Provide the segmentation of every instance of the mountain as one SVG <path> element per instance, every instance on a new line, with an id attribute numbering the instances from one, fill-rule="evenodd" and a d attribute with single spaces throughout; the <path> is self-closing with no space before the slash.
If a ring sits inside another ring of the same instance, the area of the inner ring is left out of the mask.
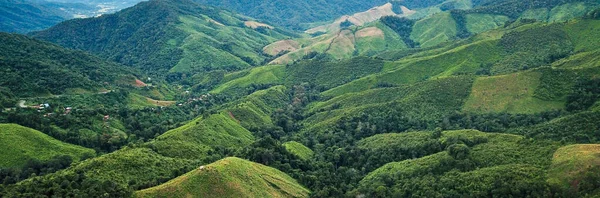
<path id="1" fill-rule="evenodd" d="M 406 51 L 411 49 L 428 48 L 447 42 L 461 39 L 509 24 L 515 20 L 526 19 L 550 22 L 565 21 L 580 17 L 600 6 L 599 2 L 583 0 L 575 1 L 550 1 L 546 2 L 528 1 L 519 1 L 520 7 L 515 11 L 512 6 L 515 2 L 511 1 L 479 2 L 465 3 L 461 1 L 428 1 L 422 4 L 411 1 L 395 1 L 371 8 L 365 11 L 343 16 L 330 23 L 308 29 L 305 32 L 315 36 L 309 39 L 284 40 L 273 43 L 264 48 L 265 53 L 279 56 L 269 64 L 287 64 L 298 60 L 315 57 L 315 54 L 322 54 L 333 59 L 345 59 L 356 56 L 374 56 L 379 54 L 383 57 L 395 51 Z"/>
<path id="2" fill-rule="evenodd" d="M 138 68 L 157 76 L 166 76 L 169 72 L 176 73 L 188 73 L 207 70 L 220 69 L 238 69 L 260 64 L 266 61 L 268 57 L 261 52 L 262 47 L 277 40 L 293 36 L 279 29 L 230 12 L 202 5 L 186 0 L 152 0 L 121 11 L 117 13 L 89 19 L 77 19 L 64 22 L 47 30 L 32 34 L 37 38 L 53 42 L 69 48 L 85 50 L 107 59 Z"/>
<path id="3" fill-rule="evenodd" d="M 14 124 L 0 124 L 0 133 L 3 137 L 0 141 L 1 145 L 0 156 L 3 160 L 0 164 L 0 168 L 18 168 L 25 165 L 30 160 L 34 160 L 47 161 L 54 157 L 62 155 L 66 155 L 70 156 L 76 160 L 80 159 L 84 156 L 95 156 L 95 151 L 94 150 L 61 142 L 51 137 L 36 130 Z"/>
<path id="4" fill-rule="evenodd" d="M 276 25 L 296 30 L 302 30 L 307 28 L 312 23 L 327 21 L 331 20 L 340 16 L 357 12 L 385 3 L 388 0 L 360 1 L 328 0 L 267 0 L 263 1 L 241 0 L 227 0 L 221 1 L 199 0 L 195 0 L 196 2 L 228 9 L 238 12 L 251 17 L 270 22 Z"/>
<path id="5" fill-rule="evenodd" d="M 57 95 L 70 93 L 89 92 L 97 92 L 108 89 L 120 83 L 122 78 L 132 77 L 133 72 L 120 65 L 113 63 L 104 61 L 101 59 L 83 52 L 65 49 L 57 45 L 20 35 L 16 34 L 0 33 L 0 64 L 3 68 L 0 73 L 3 77 L 0 81 L 0 86 L 9 89 L 16 96 L 35 96 L 52 94 Z"/>
<path id="6" fill-rule="evenodd" d="M 199 168 L 158 186 L 136 192 L 134 197 L 162 197 L 166 196 L 171 197 L 274 197 L 308 197 L 309 191 L 296 182 L 295 180 L 279 170 L 264 165 L 233 157 L 229 157 Z"/>
<path id="7" fill-rule="evenodd" d="M 412 0 L 385 2 L 327 23 L 313 24 L 314 32 L 297 35 L 289 34 L 266 22 L 184 0 L 156 0 L 143 3 L 115 14 L 89 19 L 68 21 L 50 30 L 31 34 L 37 36 L 64 31 L 53 38 L 101 55 L 106 59 L 117 60 L 166 79 L 130 75 L 128 68 L 118 72 L 115 83 L 103 83 L 101 87 L 65 91 L 67 95 L 21 98 L 28 96 L 0 87 L 0 102 L 9 104 L 21 100 L 76 107 L 70 114 L 58 109 L 11 108 L 0 111 L 0 123 L 17 123 L 42 131 L 56 139 L 93 148 L 104 154 L 75 163 L 62 163 L 46 172 L 46 166 L 54 167 L 55 157 L 43 163 L 27 163 L 22 169 L 0 170 L 0 197 L 185 197 L 189 196 L 324 197 L 593 197 L 599 196 L 600 91 L 600 9 L 597 1 L 579 0 L 499 0 Z M 86 53 L 69 50 L 22 36 L 13 36 L 5 43 L 16 42 L 5 49 L 16 61 L 59 61 L 62 56 L 24 56 L 41 43 L 85 57 Z M 244 58 L 256 53 L 259 60 L 252 63 L 232 52 L 249 48 Z M 248 64 L 231 67 L 221 63 L 239 59 Z M 222 37 L 233 43 L 228 47 L 216 47 Z M 14 63 L 7 72 L 20 72 L 20 63 Z M 94 90 L 113 89 L 100 95 Z M 214 58 L 220 52 L 232 55 Z M 24 38 L 26 47 L 17 47 Z M 88 33 L 77 25 L 92 29 Z M 44 85 L 44 81 L 36 81 L 35 86 Z M 110 76 L 112 71 L 102 71 Z"/>

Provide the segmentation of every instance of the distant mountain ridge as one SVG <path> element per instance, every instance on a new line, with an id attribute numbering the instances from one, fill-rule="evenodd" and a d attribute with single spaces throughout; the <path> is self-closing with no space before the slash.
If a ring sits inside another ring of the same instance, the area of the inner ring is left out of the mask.
<path id="1" fill-rule="evenodd" d="M 70 17 L 64 12 L 49 5 L 45 5 L 38 1 L 37 2 L 26 0 L 6 0 L 0 3 L 0 26 L 0 31 L 7 32 L 12 32 L 25 33 L 31 31 L 39 30 L 50 27 Z"/>
<path id="2" fill-rule="evenodd" d="M 0 27 L 0 31 L 4 32 L 19 33 L 25 33 L 42 30 L 50 27 L 68 19 L 94 17 L 100 15 L 114 12 L 134 5 L 141 0 L 120 1 L 106 0 L 96 0 L 92 1 L 82 0 L 77 1 L 57 0 L 5 0 L 0 3 Z"/>
<path id="3" fill-rule="evenodd" d="M 209 5 L 220 7 L 238 12 L 251 17 L 270 22 L 279 26 L 297 30 L 305 30 L 312 23 L 332 20 L 340 16 L 362 11 L 388 2 L 388 0 L 354 1 L 338 0 L 264 0 L 260 1 L 250 0 L 224 0 L 220 1 L 206 0 L 196 0 L 194 1 Z"/>

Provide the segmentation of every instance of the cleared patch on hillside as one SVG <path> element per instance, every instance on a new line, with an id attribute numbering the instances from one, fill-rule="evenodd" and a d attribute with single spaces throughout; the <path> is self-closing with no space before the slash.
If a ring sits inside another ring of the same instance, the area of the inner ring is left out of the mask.
<path id="1" fill-rule="evenodd" d="M 379 19 L 384 16 L 398 15 L 392 11 L 393 4 L 389 3 L 384 4 L 384 5 L 372 8 L 367 11 L 357 13 L 351 16 L 346 15 L 336 19 L 333 23 L 321 26 L 316 27 L 305 31 L 306 33 L 313 34 L 319 32 L 334 32 L 340 30 L 340 24 L 341 24 L 347 21 L 353 24 L 353 25 L 362 26 L 367 23 L 375 21 Z M 407 9 L 407 13 L 411 14 L 412 12 Z"/>
<path id="2" fill-rule="evenodd" d="M 326 53 L 327 53 L 338 59 L 344 59 L 351 58 L 355 49 L 355 38 L 353 34 L 350 30 L 344 30 L 337 34 L 337 35 L 330 44 L 328 48 L 326 49 Z"/>
<path id="3" fill-rule="evenodd" d="M 134 197 L 237 197 L 308 197 L 310 191 L 298 184 L 294 179 L 282 172 L 276 169 L 256 163 L 233 157 L 229 157 L 211 164 L 197 168 L 197 169 L 161 185 L 136 192 Z"/>
<path id="4" fill-rule="evenodd" d="M 271 26 L 263 23 L 261 23 L 254 21 L 245 21 L 244 24 L 245 26 L 250 28 L 255 29 L 259 28 L 259 27 L 271 29 L 273 29 L 275 28 Z"/>
<path id="5" fill-rule="evenodd" d="M 564 102 L 546 101 L 538 99 L 534 97 L 535 91 L 540 84 L 540 80 L 542 73 L 534 71 L 522 72 L 499 76 L 485 77 L 481 77 L 476 80 L 474 84 L 469 98 L 462 109 L 467 112 L 484 113 L 504 112 L 513 113 L 534 113 L 556 109 L 560 109 L 564 107 Z"/>
<path id="6" fill-rule="evenodd" d="M 95 155 L 95 151 L 91 149 L 65 143 L 55 139 L 39 131 L 15 124 L 0 124 L 0 168 L 17 168 L 24 165 L 30 159 L 36 159 L 42 161 L 48 160 L 55 156 L 64 155 L 69 155 L 76 161 L 84 155 Z"/>
<path id="7" fill-rule="evenodd" d="M 300 46 L 298 42 L 293 40 L 281 40 L 268 45 L 263 48 L 263 52 L 267 53 L 268 55 L 275 56 L 281 53 L 286 51 L 290 52 L 298 50 Z"/>
<path id="8" fill-rule="evenodd" d="M 310 159 L 314 154 L 314 152 L 309 148 L 298 142 L 294 141 L 290 141 L 283 144 L 287 151 L 297 156 L 301 159 L 306 160 Z"/>
<path id="9" fill-rule="evenodd" d="M 355 35 L 357 38 L 370 37 L 377 37 L 384 38 L 384 32 L 380 29 L 376 27 L 370 27 L 359 30 L 355 34 Z"/>

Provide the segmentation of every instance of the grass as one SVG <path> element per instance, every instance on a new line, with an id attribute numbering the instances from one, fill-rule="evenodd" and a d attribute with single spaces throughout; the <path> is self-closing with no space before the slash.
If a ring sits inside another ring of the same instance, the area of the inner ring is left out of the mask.
<path id="1" fill-rule="evenodd" d="M 600 42 L 600 37 L 596 36 L 600 29 L 600 20 L 576 20 L 578 21 L 571 22 L 564 26 L 563 28 L 575 46 L 574 51 L 577 52 L 589 51 L 593 51 L 597 50 L 597 47 Z"/>
<path id="2" fill-rule="evenodd" d="M 596 51 L 585 52 L 581 52 L 555 62 L 552 65 L 552 67 L 570 69 L 582 69 L 598 67 L 600 66 L 600 50 L 594 50 Z"/>
<path id="3" fill-rule="evenodd" d="M 466 15 L 466 17 L 467 22 L 466 23 L 467 30 L 471 33 L 476 34 L 488 31 L 489 30 L 498 28 L 503 26 L 509 19 L 508 17 L 501 15 L 479 14 L 470 14 Z"/>
<path id="4" fill-rule="evenodd" d="M 288 141 L 290 142 L 285 142 L 283 145 L 286 149 L 289 152 L 297 156 L 301 159 L 306 160 L 311 159 L 314 154 L 314 152 L 309 148 L 298 142 L 294 141 Z"/>
<path id="5" fill-rule="evenodd" d="M 147 107 L 151 107 L 162 106 L 160 107 L 169 106 L 175 104 L 175 101 L 166 101 L 156 100 L 137 94 L 133 93 L 129 93 L 129 101 L 127 104 L 129 108 L 136 109 L 142 109 Z"/>
<path id="6" fill-rule="evenodd" d="M 469 98 L 464 105 L 463 111 L 469 112 L 484 113 L 504 112 L 513 113 L 534 113 L 546 111 L 554 109 L 560 109 L 564 108 L 564 102 L 558 101 L 546 101 L 533 97 L 537 88 L 540 84 L 540 80 L 542 73 L 535 71 L 523 72 L 499 76 L 485 77 L 481 77 L 476 80 L 474 84 Z"/>
<path id="7" fill-rule="evenodd" d="M 229 157 L 208 165 L 204 166 L 172 180 L 159 186 L 139 191 L 134 194 L 134 197 L 237 197 L 308 197 L 310 191 L 298 184 L 295 180 L 279 170 L 256 163 L 233 157 Z"/>
<path id="8" fill-rule="evenodd" d="M 562 147 L 555 152 L 552 161 L 552 165 L 548 172 L 548 182 L 555 187 L 566 189 L 576 188 L 579 179 L 592 167 L 600 166 L 600 145 L 596 144 L 576 144 Z"/>
<path id="9" fill-rule="evenodd" d="M 14 124 L 0 124 L 0 148 L 0 168 L 17 168 L 26 164 L 29 159 L 36 159 L 41 161 L 48 160 L 55 156 L 62 155 L 70 155 L 75 161 L 80 159 L 84 155 L 95 155 L 95 151 L 91 149 L 65 143 L 55 139 L 39 131 L 18 125 Z"/>
<path id="10" fill-rule="evenodd" d="M 407 132 L 405 133 L 392 133 L 380 134 L 365 138 L 359 141 L 356 145 L 360 148 L 372 150 L 384 150 L 388 148 L 401 148 L 405 150 L 416 150 L 421 149 L 424 144 L 432 139 L 432 132 Z"/>

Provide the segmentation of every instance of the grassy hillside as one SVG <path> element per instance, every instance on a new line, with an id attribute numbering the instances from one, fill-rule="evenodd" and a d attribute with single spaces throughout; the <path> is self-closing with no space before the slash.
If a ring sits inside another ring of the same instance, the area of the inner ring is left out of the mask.
<path id="1" fill-rule="evenodd" d="M 0 72 L 3 77 L 0 81 L 0 86 L 10 89 L 15 96 L 35 96 L 53 94 L 58 95 L 62 94 L 75 93 L 79 90 L 89 91 L 95 93 L 102 88 L 108 89 L 117 84 L 119 79 L 124 76 L 131 76 L 133 72 L 118 64 L 107 62 L 83 52 L 65 49 L 59 46 L 20 35 L 4 33 L 0 33 L 0 56 L 3 57 L 0 61 L 0 66 L 5 69 Z"/>
<path id="2" fill-rule="evenodd" d="M 598 193 L 598 189 L 591 188 L 597 180 L 599 171 L 598 167 L 600 164 L 599 152 L 600 154 L 600 145 L 594 144 L 576 144 L 563 147 L 557 150 L 554 154 L 551 168 L 548 172 L 548 182 L 554 187 L 567 190 L 576 193 L 581 196 L 586 195 L 593 195 Z"/>
<path id="3" fill-rule="evenodd" d="M 155 187 L 139 191 L 135 193 L 134 197 L 235 197 L 308 197 L 309 191 L 296 182 L 296 181 L 284 173 L 273 168 L 241 159 L 230 157 L 199 168 L 163 184 Z"/>
<path id="4" fill-rule="evenodd" d="M 423 20 L 417 21 L 414 26 L 411 35 L 411 39 L 419 43 L 420 43 L 421 47 L 426 47 L 433 46 L 446 41 L 453 39 L 456 34 L 456 24 L 449 13 L 440 13 Z"/>
<path id="5" fill-rule="evenodd" d="M 153 75 L 165 77 L 168 72 L 187 73 L 216 69 L 235 70 L 262 63 L 266 58 L 262 53 L 262 48 L 271 42 L 291 36 L 279 29 L 265 26 L 259 27 L 251 27 L 243 24 L 253 21 L 246 17 L 215 8 L 201 5 L 188 0 L 154 0 L 141 3 L 135 6 L 116 13 L 94 18 L 70 20 L 44 31 L 35 33 L 35 37 L 60 44 L 66 47 L 85 50 L 96 54 L 104 58 L 138 68 L 142 69 Z M 159 13 L 154 16 L 147 13 Z"/>
<path id="6" fill-rule="evenodd" d="M 469 98 L 463 108 L 464 111 L 481 113 L 498 112 L 521 113 L 533 113 L 564 108 L 564 103 L 560 101 L 547 101 L 534 97 L 534 93 L 540 85 L 540 79 L 543 73 L 532 71 L 512 74 L 500 76 L 486 77 L 478 78 L 475 82 Z"/>
<path id="7" fill-rule="evenodd" d="M 0 133 L 2 137 L 0 140 L 1 145 L 0 156 L 3 160 L 0 163 L 0 168 L 17 168 L 24 165 L 31 159 L 36 159 L 42 161 L 48 160 L 59 155 L 68 155 L 76 159 L 80 159 L 83 155 L 92 156 L 96 154 L 94 150 L 61 142 L 41 132 L 14 124 L 0 124 Z"/>

